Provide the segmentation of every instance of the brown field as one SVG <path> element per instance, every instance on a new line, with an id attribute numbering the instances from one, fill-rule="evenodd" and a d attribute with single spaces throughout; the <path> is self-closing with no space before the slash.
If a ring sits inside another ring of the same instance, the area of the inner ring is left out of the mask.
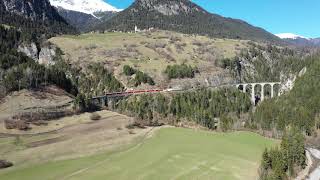
<path id="1" fill-rule="evenodd" d="M 39 112 L 47 110 L 53 110 L 65 105 L 72 101 L 73 97 L 72 97 L 64 91 L 54 86 L 50 86 L 46 88 L 39 90 L 23 90 L 15 92 L 7 96 L 1 100 L 0 105 L 0 126 L 2 126 L 3 120 L 7 118 L 11 117 L 20 113 L 29 112 Z M 63 107 L 66 109 L 70 109 L 70 107 Z"/>
<path id="2" fill-rule="evenodd" d="M 76 158 L 115 150 L 128 145 L 138 139 L 151 130 L 151 128 L 129 130 L 125 127 L 133 120 L 130 118 L 120 114 L 108 111 L 102 111 L 97 113 L 102 117 L 99 121 L 91 121 L 89 117 L 90 113 L 63 118 L 56 121 L 49 122 L 48 126 L 44 126 L 38 127 L 26 132 L 19 132 L 0 129 L 0 159 L 5 159 L 9 160 L 15 164 L 14 168 L 21 167 L 32 164 L 37 164 L 52 161 Z"/>

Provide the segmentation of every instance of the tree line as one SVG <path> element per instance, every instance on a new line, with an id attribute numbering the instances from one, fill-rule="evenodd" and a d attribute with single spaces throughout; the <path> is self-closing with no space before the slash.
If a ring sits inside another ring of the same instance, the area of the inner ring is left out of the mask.
<path id="1" fill-rule="evenodd" d="M 257 108 L 251 119 L 250 125 L 267 130 L 271 130 L 274 129 L 279 131 L 283 131 L 289 126 L 295 127 L 299 129 L 307 135 L 313 135 L 318 128 L 319 121 L 317 117 L 320 112 L 320 90 L 319 92 L 320 84 L 319 80 L 320 74 L 320 54 L 310 56 L 305 59 L 306 73 L 302 76 L 297 78 L 295 82 L 292 90 L 286 94 L 280 97 L 273 99 L 267 100 L 261 103 Z"/>
<path id="2" fill-rule="evenodd" d="M 181 65 L 172 65 L 167 66 L 165 71 L 164 72 L 168 77 L 170 79 L 174 79 L 181 78 L 179 79 L 186 78 L 194 78 L 196 72 L 199 72 L 196 67 L 193 67 L 189 65 L 183 64 Z"/>
<path id="3" fill-rule="evenodd" d="M 216 90 L 202 89 L 198 91 L 183 92 L 175 94 L 165 95 L 161 94 L 153 95 L 139 95 L 130 97 L 127 99 L 122 100 L 116 105 L 116 109 L 123 113 L 128 113 L 136 117 L 141 120 L 146 124 L 153 125 L 158 124 L 159 119 L 160 120 L 166 119 L 171 122 L 173 121 L 176 123 L 185 120 L 194 122 L 210 129 L 215 129 L 217 126 L 217 118 L 223 115 L 227 116 L 233 113 L 236 117 L 240 117 L 240 115 L 249 111 L 251 107 L 251 103 L 249 97 L 245 94 L 235 89 L 226 89 Z"/>
<path id="4" fill-rule="evenodd" d="M 8 93 L 22 89 L 38 88 L 45 84 L 54 84 L 64 89 L 68 92 L 73 94 L 77 94 L 77 88 L 73 86 L 71 82 L 67 77 L 65 73 L 61 69 L 56 66 L 46 67 L 37 63 L 32 59 L 23 54 L 24 53 L 17 52 L 16 48 L 21 41 L 21 32 L 13 28 L 7 28 L 0 26 L 0 79 L 1 92 L 2 96 L 6 95 Z"/>
<path id="5" fill-rule="evenodd" d="M 130 76 L 135 75 L 135 76 L 131 81 L 132 84 L 136 87 L 142 84 L 143 83 L 148 84 L 152 86 L 156 84 L 155 83 L 153 79 L 147 74 L 143 72 L 133 68 L 128 65 L 124 65 L 123 68 L 123 72 L 126 76 Z"/>
<path id="6" fill-rule="evenodd" d="M 282 138 L 282 141 L 280 147 L 276 147 L 271 149 L 267 149 L 263 152 L 261 164 L 259 174 L 261 180 L 275 180 L 290 179 L 288 178 L 296 176 L 297 170 L 301 170 L 305 168 L 306 164 L 306 157 L 305 152 L 304 137 L 300 130 L 295 128 L 292 128 L 287 131 Z"/>
<path id="7" fill-rule="evenodd" d="M 320 54 L 315 54 L 305 58 L 302 61 L 306 69 L 306 73 L 298 78 L 297 79 L 292 90 L 286 94 L 280 97 L 262 102 L 260 106 L 259 105 L 249 121 L 249 126 L 252 128 L 256 128 L 275 131 L 282 134 L 285 132 L 283 136 L 280 148 L 279 148 L 264 151 L 261 166 L 260 178 L 264 180 L 275 179 L 287 179 L 296 175 L 295 173 L 305 167 L 306 162 L 304 135 L 311 136 L 316 136 L 317 132 L 320 128 L 320 120 L 319 116 L 320 112 L 320 84 L 319 80 L 320 74 Z"/>

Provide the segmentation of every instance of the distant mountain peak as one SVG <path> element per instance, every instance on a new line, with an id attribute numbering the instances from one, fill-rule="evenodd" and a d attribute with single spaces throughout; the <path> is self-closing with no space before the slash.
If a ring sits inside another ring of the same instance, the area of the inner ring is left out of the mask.
<path id="1" fill-rule="evenodd" d="M 94 15 L 95 12 L 104 12 L 108 11 L 117 12 L 121 11 L 121 10 L 114 7 L 107 3 L 102 0 L 50 0 L 51 4 L 56 7 L 61 7 L 67 10 L 70 10 L 84 13 Z"/>
<path id="2" fill-rule="evenodd" d="M 300 39 L 298 38 L 305 39 L 309 39 L 307 40 L 311 39 L 300 35 L 298 35 L 291 33 L 279 33 L 281 34 L 277 34 L 275 35 L 282 39 Z"/>
<path id="3" fill-rule="evenodd" d="M 99 24 L 96 28 L 100 30 L 109 31 L 133 32 L 135 26 L 144 30 L 152 28 L 164 30 L 174 31 L 187 34 L 194 34 L 220 38 L 241 39 L 274 42 L 280 44 L 284 42 L 279 38 L 263 29 L 253 26 L 243 21 L 235 19 L 222 17 L 222 16 L 208 12 L 203 8 L 189 0 L 135 0 L 127 9 L 123 10 L 106 22 Z"/>
<path id="4" fill-rule="evenodd" d="M 206 11 L 200 7 L 192 3 L 188 0 L 137 0 L 136 3 L 140 5 L 142 7 L 149 10 L 153 10 L 158 12 L 164 15 L 169 15 L 167 16 L 173 15 L 177 15 L 181 13 L 188 14 L 196 11 L 206 13 Z"/>

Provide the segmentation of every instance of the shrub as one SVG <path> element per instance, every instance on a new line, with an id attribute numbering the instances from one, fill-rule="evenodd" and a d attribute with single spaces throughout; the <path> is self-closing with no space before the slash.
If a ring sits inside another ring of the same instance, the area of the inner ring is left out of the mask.
<path id="1" fill-rule="evenodd" d="M 134 129 L 135 128 L 134 124 L 129 124 L 125 126 L 127 127 L 125 128 L 130 129 Z"/>
<path id="2" fill-rule="evenodd" d="M 233 123 L 234 123 L 233 119 L 226 115 L 222 115 L 220 118 L 220 127 L 223 132 L 225 132 L 231 129 L 232 129 Z"/>
<path id="3" fill-rule="evenodd" d="M 122 127 L 118 127 L 117 129 L 118 131 L 122 130 Z"/>
<path id="4" fill-rule="evenodd" d="M 13 166 L 13 163 L 9 162 L 5 160 L 0 160 L 0 169 L 7 168 Z"/>
<path id="5" fill-rule="evenodd" d="M 123 68 L 123 73 L 127 76 L 131 76 L 136 73 L 136 70 L 129 66 L 130 65 L 125 65 Z"/>
<path id="6" fill-rule="evenodd" d="M 101 118 L 101 116 L 97 113 L 93 113 L 90 115 L 90 119 L 94 121 L 100 120 Z"/>
<path id="7" fill-rule="evenodd" d="M 20 120 L 8 119 L 6 120 L 5 121 L 5 125 L 6 129 L 12 129 L 25 130 L 29 130 L 30 128 L 28 123 L 24 121 Z"/>
<path id="8" fill-rule="evenodd" d="M 123 68 L 123 73 L 127 76 L 132 76 L 134 74 L 136 75 L 134 79 L 133 78 L 133 83 L 136 87 L 142 84 L 143 83 L 145 83 L 153 86 L 154 84 L 155 86 L 155 83 L 153 79 L 147 74 L 133 68 L 128 65 L 125 65 Z"/>
<path id="9" fill-rule="evenodd" d="M 155 83 L 153 79 L 148 75 L 147 74 L 140 71 L 139 70 L 136 74 L 136 76 L 134 80 L 134 85 L 137 86 L 141 85 L 141 83 L 145 83 L 153 86 L 154 84 L 155 86 Z"/>
<path id="10" fill-rule="evenodd" d="M 167 66 L 167 67 L 165 71 L 165 75 L 166 73 L 169 79 L 186 78 L 194 78 L 196 71 L 197 73 L 197 68 L 194 68 L 185 64 L 181 64 L 183 65 L 179 65 Z"/>

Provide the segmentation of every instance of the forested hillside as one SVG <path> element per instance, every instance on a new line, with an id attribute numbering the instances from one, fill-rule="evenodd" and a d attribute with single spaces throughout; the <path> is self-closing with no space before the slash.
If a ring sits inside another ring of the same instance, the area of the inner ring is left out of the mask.
<path id="1" fill-rule="evenodd" d="M 260 128 L 269 130 L 274 129 L 281 131 L 285 130 L 288 126 L 292 126 L 297 128 L 301 130 L 308 135 L 312 135 L 320 126 L 320 121 L 319 117 L 320 109 L 320 80 L 319 82 L 320 74 L 320 55 L 316 54 L 309 57 L 305 59 L 305 63 L 307 71 L 303 76 L 299 77 L 296 81 L 293 89 L 288 93 L 278 98 L 265 101 L 258 107 L 252 119 L 251 125 L 256 126 Z"/>
<path id="2" fill-rule="evenodd" d="M 0 25 L 0 70 L 1 74 L 0 81 L 1 97 L 13 91 L 17 91 L 23 89 L 38 88 L 46 84 L 54 84 L 59 86 L 69 92 L 76 95 L 78 90 L 73 86 L 71 82 L 66 76 L 65 72 L 55 66 L 50 67 L 46 67 L 37 63 L 32 59 L 21 53 L 17 51 L 17 47 L 22 40 L 22 38 L 29 38 L 27 34 L 24 34 L 14 28 L 6 28 Z"/>
<path id="3" fill-rule="evenodd" d="M 282 43 L 282 40 L 270 33 L 260 28 L 251 25 L 241 20 L 222 17 L 218 15 L 209 13 L 199 6 L 188 0 L 145 0 L 137 0 L 129 7 L 108 21 L 98 26 L 100 30 L 114 31 L 112 30 L 121 31 L 134 31 L 135 25 L 142 29 L 157 28 L 159 29 L 176 31 L 188 34 L 194 34 L 207 35 L 212 37 L 238 39 L 246 39 L 278 43 Z"/>
<path id="4" fill-rule="evenodd" d="M 229 69 L 238 82 L 278 82 L 286 79 L 280 79 L 285 78 L 292 74 L 296 74 L 304 68 L 307 60 L 304 57 L 311 53 L 311 51 L 307 49 L 295 49 L 286 47 L 282 47 L 268 44 L 269 45 L 259 44 L 254 42 L 250 42 L 249 47 L 242 50 L 236 57 L 232 58 L 227 58 L 221 59 L 216 62 L 216 65 L 221 67 L 225 69 Z"/>
<path id="5" fill-rule="evenodd" d="M 305 142 L 304 135 L 309 136 L 316 137 L 320 128 L 320 90 L 319 92 L 320 85 L 319 81 L 320 75 L 320 54 L 315 54 L 308 57 L 298 64 L 306 66 L 306 71 L 304 75 L 300 75 L 295 82 L 294 88 L 288 93 L 277 98 L 267 100 L 261 103 L 253 114 L 251 119 L 248 123 L 248 126 L 254 129 L 260 129 L 268 131 L 271 131 L 274 136 L 279 136 L 283 135 L 282 142 L 280 148 L 267 150 L 263 154 L 260 172 L 260 178 L 264 180 L 275 179 L 288 179 L 288 177 L 295 177 L 297 173 L 306 166 Z"/>
<path id="6" fill-rule="evenodd" d="M 75 11 L 69 10 L 64 9 L 60 7 L 58 7 L 56 8 L 58 12 L 67 22 L 78 30 L 82 32 L 86 32 L 90 31 L 95 30 L 96 26 L 101 23 L 104 22 L 108 21 L 111 18 L 117 14 L 117 12 L 111 12 L 113 11 L 107 12 L 96 12 L 94 17 L 93 15 Z"/>
<path id="7" fill-rule="evenodd" d="M 47 0 L 39 2 L 33 1 L 26 5 L 24 1 L 9 0 L 5 0 L 0 2 L 0 24 L 3 24 L 20 29 L 24 38 L 21 40 L 36 40 L 43 36 L 47 37 L 51 37 L 56 34 L 73 34 L 77 32 L 74 28 L 67 23 L 56 11 L 53 7 L 51 7 Z M 31 8 L 30 3 L 32 6 Z"/>
<path id="8" fill-rule="evenodd" d="M 201 89 L 203 90 L 189 91 L 191 92 L 178 93 L 167 95 L 160 94 L 154 95 L 147 95 L 135 96 L 120 101 L 115 107 L 117 109 L 123 113 L 128 113 L 138 118 L 137 122 L 143 125 L 158 125 L 162 123 L 176 125 L 180 122 L 184 123 L 189 122 L 193 122 L 209 129 L 216 129 L 218 126 L 218 118 L 221 118 L 221 123 L 225 130 L 232 129 L 236 121 L 235 119 L 240 118 L 241 114 L 248 113 L 252 105 L 248 96 L 235 89 L 227 89 L 215 90 Z"/>

